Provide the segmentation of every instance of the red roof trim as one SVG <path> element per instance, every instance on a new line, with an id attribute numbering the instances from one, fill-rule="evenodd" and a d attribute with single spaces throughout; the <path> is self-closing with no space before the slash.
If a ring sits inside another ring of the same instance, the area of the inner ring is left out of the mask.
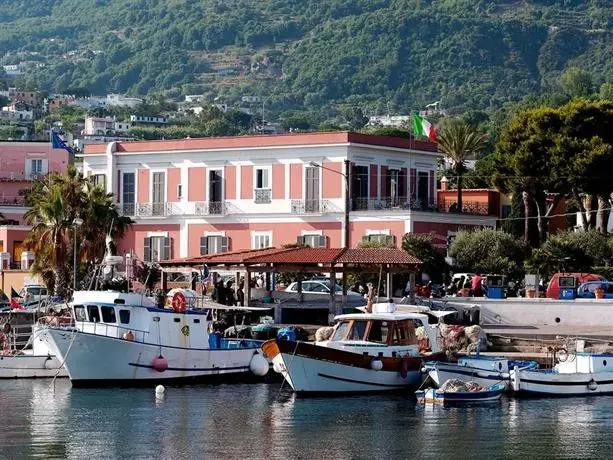
<path id="1" fill-rule="evenodd" d="M 437 152 L 437 144 L 404 138 L 357 133 L 344 131 L 333 132 L 293 133 L 270 135 L 257 135 L 170 140 L 148 141 L 116 142 L 116 152 L 138 152 L 184 150 L 213 149 L 245 148 L 302 145 L 337 144 L 356 143 L 377 146 Z M 85 146 L 84 155 L 106 152 L 107 144 L 91 144 Z"/>

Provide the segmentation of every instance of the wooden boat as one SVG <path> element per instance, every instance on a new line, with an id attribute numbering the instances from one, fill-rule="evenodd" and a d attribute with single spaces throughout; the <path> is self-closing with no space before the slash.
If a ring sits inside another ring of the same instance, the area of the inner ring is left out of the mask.
<path id="1" fill-rule="evenodd" d="M 341 315 L 337 317 L 332 337 L 328 340 L 314 343 L 275 339 L 265 342 L 261 349 L 272 363 L 275 371 L 282 374 L 294 391 L 300 394 L 363 392 L 376 392 L 414 388 L 421 384 L 421 370 L 423 359 L 427 359 L 424 349 L 424 341 L 420 341 L 415 332 L 416 326 L 423 326 L 433 353 L 435 358 L 438 351 L 435 331 L 430 327 L 427 314 L 396 312 L 394 303 L 373 304 L 373 312 Z"/>
<path id="2" fill-rule="evenodd" d="M 483 402 L 499 400 L 506 388 L 504 384 L 497 384 L 480 390 L 470 391 L 448 391 L 430 388 L 423 390 L 416 391 L 415 394 L 418 402 L 425 403 L 456 403 L 479 402 Z"/>
<path id="3" fill-rule="evenodd" d="M 520 361 L 510 360 L 504 357 L 494 357 L 479 355 L 468 356 L 460 357 L 457 363 L 445 362 L 431 362 L 424 366 L 424 371 L 425 369 L 436 385 L 440 387 L 442 383 L 451 379 L 458 379 L 466 382 L 470 381 L 475 382 L 483 387 L 487 387 L 499 383 L 504 384 L 507 389 L 511 389 L 510 370 L 516 367 L 521 368 L 532 369 L 538 367 L 538 363 L 534 361 Z"/>
<path id="4" fill-rule="evenodd" d="M 518 368 L 512 369 L 510 373 L 513 390 L 520 393 L 563 396 L 601 394 L 613 393 L 613 354 L 603 353 L 577 353 L 567 355 L 551 369 L 524 369 Z"/>

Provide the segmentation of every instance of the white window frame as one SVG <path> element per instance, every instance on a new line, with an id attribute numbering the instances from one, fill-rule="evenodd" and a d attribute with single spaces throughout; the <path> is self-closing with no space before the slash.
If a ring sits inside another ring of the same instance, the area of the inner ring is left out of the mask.
<path id="1" fill-rule="evenodd" d="M 154 173 L 164 173 L 164 185 L 163 192 L 164 198 L 163 203 L 168 203 L 168 184 L 167 169 L 149 169 L 149 203 L 153 203 L 153 190 L 154 182 L 153 177 Z"/>
<path id="2" fill-rule="evenodd" d="M 210 202 L 210 171 L 221 171 L 221 201 L 224 202 L 225 200 L 225 168 L 221 167 L 205 167 L 205 185 L 206 191 L 205 189 L 206 202 Z"/>
<path id="3" fill-rule="evenodd" d="M 253 231 L 251 234 L 251 245 L 252 249 L 260 249 L 264 248 L 273 247 L 273 231 Z M 261 246 L 256 245 L 257 240 L 264 237 L 268 238 L 268 246 Z"/>
<path id="4" fill-rule="evenodd" d="M 301 235 L 304 239 L 304 244 L 310 247 L 316 248 L 327 247 L 325 246 L 313 245 L 309 245 L 306 239 L 309 238 L 315 238 L 319 239 L 324 235 L 320 232 L 321 233 L 313 232 L 306 232 L 308 233 L 304 233 Z"/>
<path id="5" fill-rule="evenodd" d="M 43 159 L 32 159 L 30 160 L 31 164 L 31 173 L 34 174 L 43 174 Z M 40 168 L 35 168 L 35 165 L 40 165 Z"/>
<path id="6" fill-rule="evenodd" d="M 272 166 L 254 166 L 253 171 L 253 186 L 254 190 L 259 189 L 271 189 L 272 179 Z M 267 186 L 257 187 L 257 176 L 258 170 L 266 171 L 267 181 Z"/>

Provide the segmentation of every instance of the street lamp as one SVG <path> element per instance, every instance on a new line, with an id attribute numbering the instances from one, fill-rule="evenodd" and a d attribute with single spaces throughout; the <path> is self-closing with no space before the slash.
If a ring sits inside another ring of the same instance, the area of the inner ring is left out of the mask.
<path id="1" fill-rule="evenodd" d="M 264 123 L 265 109 L 265 105 L 266 101 L 267 101 L 273 97 L 272 95 L 267 97 L 262 101 L 262 132 L 264 131 L 265 121 Z"/>
<path id="2" fill-rule="evenodd" d="M 350 163 L 348 159 L 344 159 L 345 173 L 327 167 L 313 161 L 309 162 L 309 166 L 327 170 L 340 175 L 344 178 L 345 190 L 344 223 L 344 248 L 351 248 L 350 239 L 349 215 L 350 209 Z M 346 271 L 343 269 L 342 278 L 343 304 L 347 304 L 347 278 Z"/>
<path id="3" fill-rule="evenodd" d="M 73 292 L 76 291 L 77 280 L 76 276 L 77 272 L 77 228 L 83 224 L 83 220 L 80 218 L 75 218 L 73 222 L 74 226 L 74 231 L 73 254 Z"/>

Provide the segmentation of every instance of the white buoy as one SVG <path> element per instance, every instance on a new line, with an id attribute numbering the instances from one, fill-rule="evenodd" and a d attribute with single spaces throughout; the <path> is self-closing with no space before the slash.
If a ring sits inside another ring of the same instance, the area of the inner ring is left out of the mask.
<path id="1" fill-rule="evenodd" d="M 165 389 L 165 388 L 162 384 L 156 386 L 155 391 L 156 396 L 160 397 L 164 395 Z"/>
<path id="2" fill-rule="evenodd" d="M 383 364 L 381 360 L 376 358 L 372 360 L 370 364 L 371 369 L 376 370 L 374 371 L 379 371 L 383 369 Z"/>
<path id="3" fill-rule="evenodd" d="M 257 376 L 265 376 L 268 372 L 270 367 L 267 359 L 260 354 L 254 354 L 250 362 L 250 368 L 251 372 Z"/>

